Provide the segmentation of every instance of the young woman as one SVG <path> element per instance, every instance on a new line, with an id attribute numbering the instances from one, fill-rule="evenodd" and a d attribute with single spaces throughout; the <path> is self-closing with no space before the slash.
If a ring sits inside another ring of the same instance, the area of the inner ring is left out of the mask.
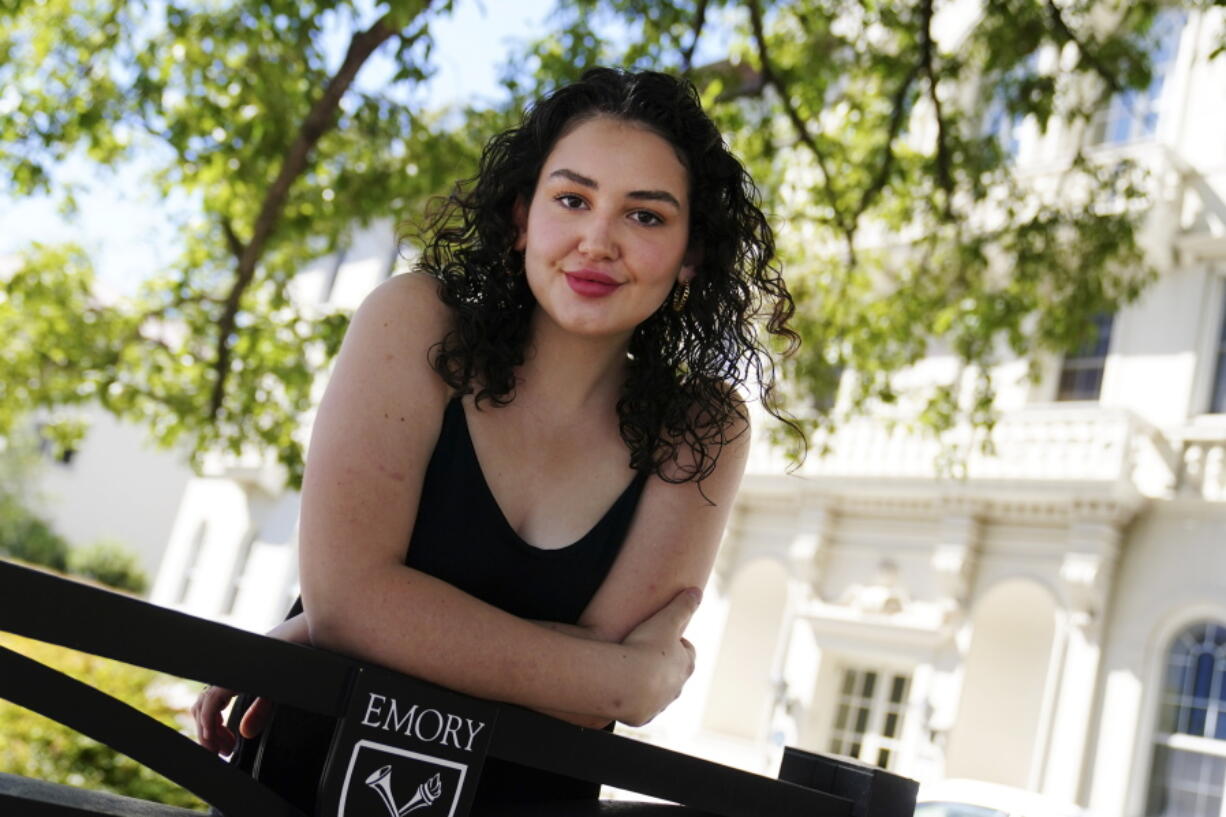
<path id="1" fill-rule="evenodd" d="M 662 74 L 596 69 L 535 103 L 519 127 L 493 138 L 484 151 L 478 175 L 449 198 L 414 273 L 393 278 L 374 291 L 355 314 L 315 421 L 301 503 L 300 564 L 303 608 L 273 634 L 351 655 L 476 696 L 524 705 L 580 725 L 645 724 L 675 698 L 694 667 L 693 647 L 681 636 L 707 579 L 745 462 L 750 434 L 741 389 L 757 388 L 770 410 L 771 364 L 755 321 L 790 344 L 792 303 L 773 261 L 773 238 L 748 175 L 727 148 L 688 83 Z M 279 712 L 265 740 L 264 759 L 283 757 L 290 798 L 309 809 L 323 756 L 299 717 Z M 595 797 L 595 787 L 490 761 L 482 777 L 483 802 Z M 203 745 L 228 753 L 237 739 L 220 714 L 233 692 L 210 687 L 194 708 Z M 261 733 L 268 708 L 261 702 L 249 709 L 239 729 L 246 738 Z"/>

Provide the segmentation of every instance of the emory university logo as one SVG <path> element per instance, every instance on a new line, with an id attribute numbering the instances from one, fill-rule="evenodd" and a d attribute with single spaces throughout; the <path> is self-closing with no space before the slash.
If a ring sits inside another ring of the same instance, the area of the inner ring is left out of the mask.
<path id="1" fill-rule="evenodd" d="M 381 801 L 388 817 L 401 817 L 425 809 L 418 817 L 453 817 L 468 772 L 467 765 L 368 740 L 361 740 L 354 747 L 341 793 L 338 815 L 373 814 L 372 803 Z"/>
<path id="2" fill-rule="evenodd" d="M 398 807 L 391 788 L 391 765 L 381 767 L 368 777 L 365 782 L 380 795 L 392 817 L 400 817 L 418 809 L 428 806 L 441 797 L 443 791 L 440 774 L 437 773 L 427 781 L 419 785 L 411 800 L 402 807 Z"/>
<path id="3" fill-rule="evenodd" d="M 470 811 L 497 714 L 497 706 L 402 676 L 393 676 L 377 669 L 364 667 L 353 683 L 346 707 L 346 714 L 335 733 L 320 787 L 320 814 L 343 817 L 465 817 Z"/>

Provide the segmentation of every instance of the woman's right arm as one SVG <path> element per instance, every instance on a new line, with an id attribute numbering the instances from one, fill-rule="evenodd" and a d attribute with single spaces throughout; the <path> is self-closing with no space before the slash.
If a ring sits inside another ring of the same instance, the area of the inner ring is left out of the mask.
<path id="1" fill-rule="evenodd" d="M 582 638 L 518 618 L 403 564 L 427 465 L 436 442 L 449 391 L 429 364 L 429 350 L 450 329 L 446 307 L 438 300 L 433 279 L 411 275 L 390 279 L 372 294 L 354 316 L 315 420 L 304 481 L 299 539 L 302 592 L 312 644 L 358 657 L 468 694 L 527 706 L 631 723 L 645 723 L 673 699 L 693 668 L 693 654 L 680 634 L 697 604 L 697 594 L 679 593 L 621 643 Z"/>

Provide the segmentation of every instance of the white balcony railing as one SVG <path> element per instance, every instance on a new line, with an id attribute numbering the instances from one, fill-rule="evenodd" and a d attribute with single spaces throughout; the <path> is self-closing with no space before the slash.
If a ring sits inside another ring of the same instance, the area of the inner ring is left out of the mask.
<path id="1" fill-rule="evenodd" d="M 1198 497 L 1211 501 L 1226 501 L 1226 429 L 1202 428 L 1191 428 L 1180 432 L 1178 441 L 1180 450 L 1177 486 L 1178 496 Z"/>
<path id="2" fill-rule="evenodd" d="M 1007 413 L 990 434 L 993 448 L 988 454 L 979 445 L 987 433 L 965 426 L 937 439 L 928 434 L 870 419 L 857 419 L 844 424 L 828 439 L 829 451 L 825 456 L 814 450 L 799 472 L 802 476 L 908 478 L 929 479 L 941 476 L 956 476 L 974 480 L 1018 480 L 1025 481 L 1121 483 L 1149 496 L 1170 496 L 1176 489 L 1181 474 L 1178 449 L 1159 431 L 1129 411 L 1092 406 L 1076 407 L 1036 407 Z M 756 473 L 780 472 L 784 465 L 777 454 L 764 445 L 756 448 L 749 468 Z M 1226 441 L 1225 437 L 1217 445 L 1215 480 L 1221 490 Z"/>

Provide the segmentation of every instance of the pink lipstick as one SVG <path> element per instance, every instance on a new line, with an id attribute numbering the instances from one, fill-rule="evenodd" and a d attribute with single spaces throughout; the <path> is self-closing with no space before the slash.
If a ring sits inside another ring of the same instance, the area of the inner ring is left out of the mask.
<path id="1" fill-rule="evenodd" d="M 582 296 L 594 298 L 607 296 L 616 290 L 621 285 L 615 279 L 605 274 L 589 270 L 581 270 L 565 273 L 568 284 L 574 292 Z"/>

